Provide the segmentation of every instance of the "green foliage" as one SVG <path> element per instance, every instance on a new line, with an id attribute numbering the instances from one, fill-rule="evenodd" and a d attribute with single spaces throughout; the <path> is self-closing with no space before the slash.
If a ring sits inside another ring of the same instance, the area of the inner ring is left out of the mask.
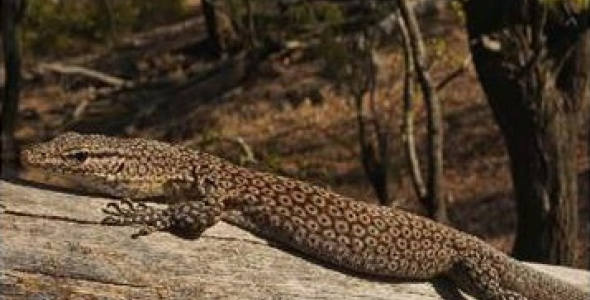
<path id="1" fill-rule="evenodd" d="M 320 44 L 312 50 L 310 54 L 324 62 L 322 73 L 324 77 L 340 84 L 350 82 L 351 78 L 356 76 L 359 69 L 367 66 L 365 59 L 371 50 L 390 44 L 393 40 L 391 35 L 384 30 L 378 24 L 395 9 L 394 3 L 386 2 L 377 2 L 373 3 L 367 2 L 364 7 L 360 7 L 355 11 L 350 10 L 344 14 L 341 8 L 331 3 L 320 11 L 324 14 L 319 19 L 330 24 L 329 30 L 325 30 L 320 37 Z"/>
<path id="2" fill-rule="evenodd" d="M 427 47 L 432 60 L 439 61 L 450 61 L 457 58 L 457 53 L 450 53 L 449 48 L 448 41 L 445 39 L 440 37 L 429 39 L 426 43 Z"/>
<path id="3" fill-rule="evenodd" d="M 287 27 L 297 30 L 302 30 L 318 28 L 319 26 L 330 27 L 344 22 L 344 16 L 340 8 L 336 4 L 319 2 L 319 3 L 312 4 L 308 2 L 303 1 L 291 6 L 286 10 L 283 22 L 286 22 Z"/>
<path id="4" fill-rule="evenodd" d="M 25 52 L 40 55 L 58 54 L 65 55 L 81 51 L 96 45 L 115 41 L 123 35 L 141 30 L 173 20 L 178 20 L 186 15 L 182 0 L 171 0 L 167 1 L 151 0 L 66 0 L 58 1 L 30 0 L 23 25 L 23 47 Z"/>
<path id="5" fill-rule="evenodd" d="M 217 0 L 225 2 L 228 8 L 230 18 L 238 31 L 244 36 L 250 36 L 255 37 L 257 44 L 263 45 L 267 42 L 275 43 L 298 38 L 311 32 L 318 32 L 344 22 L 345 18 L 339 5 L 333 3 L 310 1 L 301 1 L 282 6 L 275 0 L 250 0 L 252 7 L 252 16 L 248 15 L 247 1 L 243 0 Z M 250 21 L 252 22 L 253 28 L 250 28 Z"/>
<path id="6" fill-rule="evenodd" d="M 453 13 L 456 15 L 463 25 L 465 24 L 465 19 L 466 19 L 464 10 L 463 9 L 462 4 L 458 1 L 452 1 L 451 4 L 451 8 Z"/>
<path id="7" fill-rule="evenodd" d="M 582 6 L 580 7 L 590 8 L 590 0 L 540 0 L 541 2 L 542 3 L 550 5 L 558 4 L 557 3 L 566 1 L 575 2 L 580 5 Z"/>

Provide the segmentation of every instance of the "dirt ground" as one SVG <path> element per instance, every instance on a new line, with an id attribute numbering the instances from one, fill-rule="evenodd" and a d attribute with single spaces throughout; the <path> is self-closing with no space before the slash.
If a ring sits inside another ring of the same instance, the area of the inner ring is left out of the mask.
<path id="1" fill-rule="evenodd" d="M 361 167 L 354 111 L 350 98 L 322 75 L 322 64 L 297 53 L 267 58 L 253 73 L 241 74 L 240 59 L 221 62 L 208 56 L 201 46 L 203 21 L 197 17 L 153 32 L 135 35 L 114 49 L 97 49 L 96 53 L 84 54 L 58 63 L 70 65 L 80 65 L 132 82 L 133 86 L 117 87 L 84 76 L 57 74 L 41 70 L 43 59 L 25 59 L 24 85 L 17 136 L 23 145 L 45 139 L 67 130 L 156 138 L 206 150 L 235 162 L 244 163 L 241 141 L 252 149 L 257 162 L 249 164 L 253 167 L 307 180 L 367 201 L 375 201 L 374 195 Z M 508 161 L 503 141 L 478 83 L 475 73 L 471 67 L 439 93 L 444 112 L 444 193 L 450 201 L 449 209 L 454 226 L 483 238 L 502 250 L 509 251 L 513 241 L 516 224 Z M 397 205 L 413 209 L 418 206 L 411 184 L 403 152 L 400 132 L 401 114 L 401 77 L 403 68 L 399 54 L 394 48 L 379 52 L 380 84 L 378 101 L 382 111 L 390 111 L 389 122 L 394 133 L 392 185 Z M 431 70 L 435 82 L 439 82 L 459 66 L 468 55 L 466 35 L 457 17 L 445 16 L 443 23 L 426 24 L 430 49 L 437 49 L 433 56 Z M 590 163 L 584 148 L 584 136 L 580 136 L 579 171 L 581 181 L 580 202 L 582 220 L 587 220 L 587 184 Z M 416 128 L 420 152 L 424 153 L 424 108 L 418 99 Z M 587 222 L 582 222 L 580 266 L 587 267 Z M 24 174 L 29 177 L 40 177 L 35 174 Z"/>

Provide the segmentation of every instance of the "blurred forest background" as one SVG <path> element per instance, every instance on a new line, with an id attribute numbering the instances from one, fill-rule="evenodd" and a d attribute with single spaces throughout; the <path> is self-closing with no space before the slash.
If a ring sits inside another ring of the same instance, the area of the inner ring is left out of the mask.
<path id="1" fill-rule="evenodd" d="M 27 0 L 23 12 L 19 7 L 26 1 L 2 0 L 4 60 L 0 74 L 3 93 L 3 173 L 7 173 L 19 147 L 69 131 L 159 139 L 207 151 L 242 165 L 309 181 L 361 200 L 398 207 L 426 215 L 478 236 L 509 253 L 518 235 L 522 235 L 514 250 L 516 257 L 588 268 L 588 184 L 589 176 L 587 104 L 572 94 L 587 99 L 588 73 L 566 67 L 588 66 L 587 20 L 578 19 L 578 7 L 532 1 L 490 9 L 495 1 L 479 0 L 481 7 L 456 1 L 417 0 L 397 1 L 199 0 Z M 553 131 L 551 121 L 536 123 L 538 110 L 547 110 L 546 101 L 562 91 L 559 82 L 584 90 L 568 90 L 576 114 L 565 111 L 565 131 Z M 513 70 L 488 58 L 489 53 L 504 53 L 490 57 L 511 62 L 529 56 L 515 73 L 525 88 L 513 93 L 499 76 L 493 84 L 479 81 L 486 63 Z M 18 110 L 7 100 L 16 97 L 9 87 L 9 57 L 16 57 L 7 43 L 9 27 L 15 28 L 20 70 Z M 567 46 L 552 47 L 562 42 L 556 35 L 571 43 L 582 33 L 581 60 L 564 59 L 558 69 L 542 64 L 572 49 Z M 530 154 L 519 150 L 539 124 L 541 145 L 556 144 Z M 514 192 L 513 186 L 540 183 L 550 186 L 546 199 L 524 188 Z M 507 37 L 488 35 L 505 21 L 516 41 L 506 48 Z M 513 18 L 527 18 L 531 27 L 510 25 L 511 18 L 497 18 L 503 9 L 514 13 Z M 542 162 L 522 160 L 538 151 L 549 155 Z M 562 236 L 540 236 L 564 224 Z M 38 174 L 21 174 L 25 178 L 46 181 L 55 180 Z M 511 94 L 503 103 L 493 91 Z M 579 81 L 571 85 L 562 70 Z M 492 25 L 479 29 L 478 18 Z M 565 167 L 549 168 L 563 160 Z M 578 180 L 578 187 L 562 185 Z M 528 164 L 523 173 L 518 163 Z M 521 97 L 526 105 L 516 105 Z M 13 106 L 17 114 L 8 116 Z M 11 144 L 12 133 L 18 142 Z M 548 88 L 546 82 L 558 82 Z"/>

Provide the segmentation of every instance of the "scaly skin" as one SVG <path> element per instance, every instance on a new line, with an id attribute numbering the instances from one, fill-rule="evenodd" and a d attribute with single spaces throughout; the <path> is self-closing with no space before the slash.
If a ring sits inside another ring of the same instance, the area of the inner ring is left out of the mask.
<path id="1" fill-rule="evenodd" d="M 446 276 L 454 281 L 459 288 L 483 300 L 589 300 L 590 293 L 525 266 L 475 237 L 405 211 L 359 202 L 305 182 L 239 167 L 212 155 L 152 140 L 115 138 L 98 135 L 84 135 L 68 133 L 23 151 L 22 160 L 27 166 L 70 177 L 89 188 L 124 199 L 122 203 L 112 203 L 107 206 L 104 223 L 118 225 L 143 225 L 134 237 L 148 234 L 154 231 L 166 231 L 195 238 L 219 220 L 223 220 L 270 239 L 289 245 L 311 256 L 350 270 L 367 274 L 409 279 L 429 279 L 439 276 Z M 169 204 L 167 208 L 159 210 L 132 200 L 163 195 Z"/>

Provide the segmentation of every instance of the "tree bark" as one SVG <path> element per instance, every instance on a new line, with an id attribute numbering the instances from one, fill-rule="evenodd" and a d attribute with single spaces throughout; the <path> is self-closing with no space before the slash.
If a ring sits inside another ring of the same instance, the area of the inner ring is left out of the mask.
<path id="1" fill-rule="evenodd" d="M 18 108 L 20 84 L 20 56 L 17 35 L 17 24 L 24 14 L 25 0 L 1 0 L 1 17 L 5 71 L 6 76 L 3 97 L 0 134 L 1 168 L 1 178 L 8 178 L 14 175 L 17 160 L 15 139 L 14 135 L 16 118 L 18 113 Z"/>
<path id="2" fill-rule="evenodd" d="M 425 208 L 429 207 L 427 196 L 427 190 L 423 180 L 422 173 L 416 147 L 414 132 L 414 88 L 415 74 L 413 58 L 408 30 L 406 24 L 402 18 L 398 18 L 398 23 L 400 30 L 403 44 L 404 54 L 404 61 L 405 73 L 404 77 L 403 104 L 402 138 L 404 146 L 406 157 L 410 171 L 412 183 L 417 197 Z"/>
<path id="3" fill-rule="evenodd" d="M 476 70 L 508 149 L 514 192 L 517 203 L 518 228 L 513 255 L 521 259 L 567 265 L 574 265 L 577 238 L 579 232 L 576 157 L 576 145 L 582 110 L 587 99 L 588 73 L 590 69 L 588 62 L 588 16 L 572 14 L 571 6 L 565 11 L 562 6 L 545 7 L 537 0 L 477 0 L 464 3 L 471 51 Z"/>
<path id="4" fill-rule="evenodd" d="M 435 89 L 426 66 L 427 57 L 420 30 L 415 13 L 406 0 L 397 0 L 399 4 L 400 14 L 406 26 L 410 44 L 416 77 L 421 89 L 425 104 L 427 116 L 427 150 L 428 156 L 427 195 L 426 208 L 430 216 L 437 221 L 443 223 L 449 223 L 446 205 L 446 202 L 442 195 L 443 191 L 443 134 L 442 111 Z"/>
<path id="5" fill-rule="evenodd" d="M 218 0 L 202 0 L 202 8 L 204 16 L 205 22 L 208 38 L 209 45 L 214 53 L 217 55 L 220 55 L 222 51 L 222 45 L 221 38 L 219 32 L 219 26 L 218 22 L 216 9 L 214 1 L 220 1 Z"/>

